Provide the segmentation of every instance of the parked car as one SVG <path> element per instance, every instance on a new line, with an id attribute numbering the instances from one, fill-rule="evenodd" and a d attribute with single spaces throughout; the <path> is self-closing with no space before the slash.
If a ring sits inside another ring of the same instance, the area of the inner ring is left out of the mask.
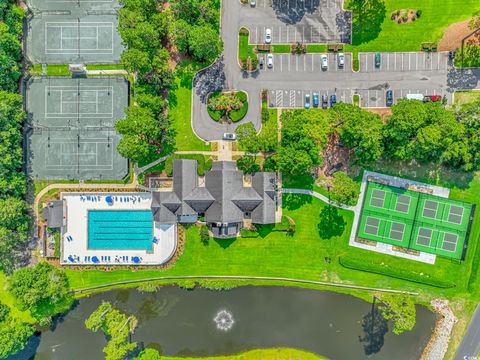
<path id="1" fill-rule="evenodd" d="M 336 102 L 336 95 L 331 95 L 330 98 L 330 107 L 334 107 L 334 105 Z"/>
<path id="2" fill-rule="evenodd" d="M 328 107 L 328 99 L 327 95 L 323 94 L 325 95 L 322 95 L 322 107 L 323 109 L 327 109 Z"/>
<path id="3" fill-rule="evenodd" d="M 313 105 L 314 107 L 318 107 L 319 105 L 319 94 L 315 92 L 314 94 L 313 92 Z"/>
<path id="4" fill-rule="evenodd" d="M 250 3 L 251 7 L 255 7 L 256 5 L 256 0 L 251 0 Z"/>
<path id="5" fill-rule="evenodd" d="M 393 105 L 393 91 L 391 90 L 387 90 L 386 93 L 386 106 L 389 107 Z"/>
<path id="6" fill-rule="evenodd" d="M 304 105 L 305 109 L 309 109 L 310 107 L 310 94 L 306 94 L 305 97 L 305 103 Z"/>
<path id="7" fill-rule="evenodd" d="M 235 140 L 236 138 L 236 134 L 234 133 L 224 133 L 223 135 L 223 139 L 226 140 Z"/>
<path id="8" fill-rule="evenodd" d="M 337 58 L 338 65 L 341 69 L 342 68 L 344 67 L 345 57 L 344 53 L 338 53 Z"/>
<path id="9" fill-rule="evenodd" d="M 423 101 L 424 99 L 424 95 L 422 94 L 407 94 L 406 97 L 406 99 L 411 100 L 416 100 Z"/>
<path id="10" fill-rule="evenodd" d="M 264 58 L 265 57 L 261 56 L 259 58 L 259 65 L 260 69 L 263 69 L 264 65 Z"/>
<path id="11" fill-rule="evenodd" d="M 269 68 L 273 68 L 273 53 L 272 55 L 271 53 L 267 55 L 267 67 Z"/>
<path id="12" fill-rule="evenodd" d="M 327 70 L 328 68 L 328 59 L 327 55 L 323 54 L 322 56 L 321 54 L 321 66 L 322 70 Z"/>
<path id="13" fill-rule="evenodd" d="M 375 67 L 378 68 L 380 67 L 381 63 L 381 55 L 380 53 L 376 53 L 375 56 Z"/>
<path id="14" fill-rule="evenodd" d="M 272 30 L 269 28 L 267 28 L 265 32 L 265 42 L 266 44 L 270 44 L 272 40 Z"/>
<path id="15" fill-rule="evenodd" d="M 440 95 L 425 95 L 423 99 L 424 102 L 428 102 L 431 101 L 433 102 L 440 101 L 438 102 L 442 101 L 442 96 Z"/>

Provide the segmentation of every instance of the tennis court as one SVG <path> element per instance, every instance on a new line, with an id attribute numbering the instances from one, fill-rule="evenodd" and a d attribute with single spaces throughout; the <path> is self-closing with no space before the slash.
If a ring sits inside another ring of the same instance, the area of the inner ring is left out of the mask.
<path id="1" fill-rule="evenodd" d="M 369 182 L 367 188 L 359 224 L 357 237 L 404 247 L 456 259 L 462 258 L 465 243 L 467 239 L 472 209 L 472 204 L 456 201 L 410 190 Z"/>
<path id="2" fill-rule="evenodd" d="M 128 82 L 123 78 L 110 77 L 102 78 L 95 77 L 79 79 L 65 78 L 34 78 L 29 81 L 27 88 L 27 110 L 29 114 L 29 126 L 27 148 L 29 171 L 32 178 L 49 180 L 60 179 L 122 179 L 128 171 L 127 160 L 121 157 L 116 150 L 120 137 L 114 128 L 115 122 L 124 117 L 123 109 L 128 105 Z"/>
<path id="3" fill-rule="evenodd" d="M 113 14 L 82 14 L 77 16 L 60 12 L 54 13 L 38 13 L 28 22 L 27 57 L 34 63 L 58 63 L 62 64 L 75 63 L 114 63 L 119 61 L 122 50 L 121 38 L 116 29 L 118 24 L 117 17 Z"/>

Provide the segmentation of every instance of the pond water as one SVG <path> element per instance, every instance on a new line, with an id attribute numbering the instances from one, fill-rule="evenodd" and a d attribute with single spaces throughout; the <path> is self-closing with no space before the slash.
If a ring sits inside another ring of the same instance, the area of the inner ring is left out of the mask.
<path id="1" fill-rule="evenodd" d="M 104 359 L 102 351 L 106 341 L 102 333 L 93 333 L 85 328 L 84 321 L 98 306 L 102 301 L 111 301 L 118 308 L 137 317 L 139 324 L 132 340 L 144 346 L 157 348 L 165 355 L 190 355 L 195 356 L 225 354 L 231 354 L 255 348 L 290 347 L 306 350 L 334 359 L 418 359 L 432 332 L 437 317 L 425 307 L 417 306 L 417 321 L 414 330 L 395 336 L 391 331 L 391 324 L 384 322 L 377 312 L 372 312 L 372 304 L 350 296 L 324 291 L 282 287 L 256 287 L 248 286 L 226 291 L 215 291 L 204 289 L 186 290 L 175 287 L 163 287 L 154 293 L 141 293 L 135 289 L 112 291 L 94 295 L 80 300 L 74 309 L 57 322 L 55 328 L 45 332 L 31 341 L 26 350 L 10 359 L 36 359 L 40 360 L 61 359 Z"/>

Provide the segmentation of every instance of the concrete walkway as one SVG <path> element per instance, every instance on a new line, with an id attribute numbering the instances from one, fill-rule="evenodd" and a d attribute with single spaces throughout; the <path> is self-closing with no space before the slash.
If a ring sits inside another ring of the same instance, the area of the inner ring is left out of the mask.
<path id="1" fill-rule="evenodd" d="M 87 67 L 87 72 L 86 70 L 87 75 L 128 75 L 128 72 L 125 70 L 88 70 L 88 64 Z"/>
<path id="2" fill-rule="evenodd" d="M 351 206 L 343 204 L 339 204 L 335 202 L 332 201 L 325 196 L 321 194 L 311 190 L 303 189 L 298 189 L 287 188 L 280 190 L 284 193 L 297 194 L 309 195 L 317 198 L 328 204 L 329 204 L 335 207 L 344 209 L 349 210 L 355 212 L 360 212 L 360 208 L 356 206 Z"/>

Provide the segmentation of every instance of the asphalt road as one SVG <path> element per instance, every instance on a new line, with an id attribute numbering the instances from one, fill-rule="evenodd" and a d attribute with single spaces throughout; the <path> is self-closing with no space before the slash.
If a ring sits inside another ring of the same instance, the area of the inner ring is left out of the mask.
<path id="1" fill-rule="evenodd" d="M 478 356 L 480 352 L 480 305 L 478 305 L 470 323 L 466 333 L 457 351 L 455 356 L 455 360 L 478 360 Z"/>
<path id="2" fill-rule="evenodd" d="M 359 53 L 360 72 L 353 72 L 351 65 L 352 61 L 350 54 L 346 54 L 344 68 L 338 67 L 336 56 L 328 53 L 328 70 L 322 70 L 320 64 L 320 54 L 293 55 L 289 54 L 274 54 L 274 64 L 272 69 L 262 69 L 252 73 L 243 72 L 239 67 L 237 58 L 238 31 L 241 26 L 256 27 L 258 15 L 265 25 L 275 21 L 276 26 L 293 27 L 304 26 L 305 19 L 313 20 L 312 15 L 320 11 L 316 4 L 323 4 L 327 1 L 330 6 L 322 9 L 322 21 L 328 22 L 325 17 L 343 13 L 340 7 L 335 5 L 337 0 L 291 0 L 291 4 L 303 1 L 311 12 L 300 10 L 288 10 L 290 24 L 279 16 L 278 10 L 271 7 L 279 0 L 257 0 L 257 8 L 252 8 L 235 0 L 222 2 L 222 23 L 221 34 L 224 41 L 224 50 L 222 58 L 208 70 L 199 74 L 194 81 L 192 125 L 195 132 L 199 137 L 207 141 L 221 139 L 224 132 L 234 132 L 239 124 L 251 121 L 259 132 L 261 128 L 260 99 L 262 88 L 269 91 L 269 105 L 274 107 L 297 108 L 304 108 L 305 94 L 336 95 L 338 101 L 352 102 L 353 94 L 360 94 L 362 107 L 385 108 L 385 95 L 387 90 L 393 90 L 394 102 L 408 94 L 443 95 L 451 103 L 453 90 L 480 89 L 480 69 L 468 69 L 460 70 L 453 68 L 447 53 L 426 54 L 421 52 L 381 53 L 381 63 L 379 67 L 375 66 L 374 53 Z M 249 96 L 249 109 L 247 115 L 241 122 L 233 124 L 219 124 L 210 119 L 206 107 L 208 92 L 220 90 L 245 90 Z M 273 37 L 275 42 L 275 32 L 273 27 Z"/>

